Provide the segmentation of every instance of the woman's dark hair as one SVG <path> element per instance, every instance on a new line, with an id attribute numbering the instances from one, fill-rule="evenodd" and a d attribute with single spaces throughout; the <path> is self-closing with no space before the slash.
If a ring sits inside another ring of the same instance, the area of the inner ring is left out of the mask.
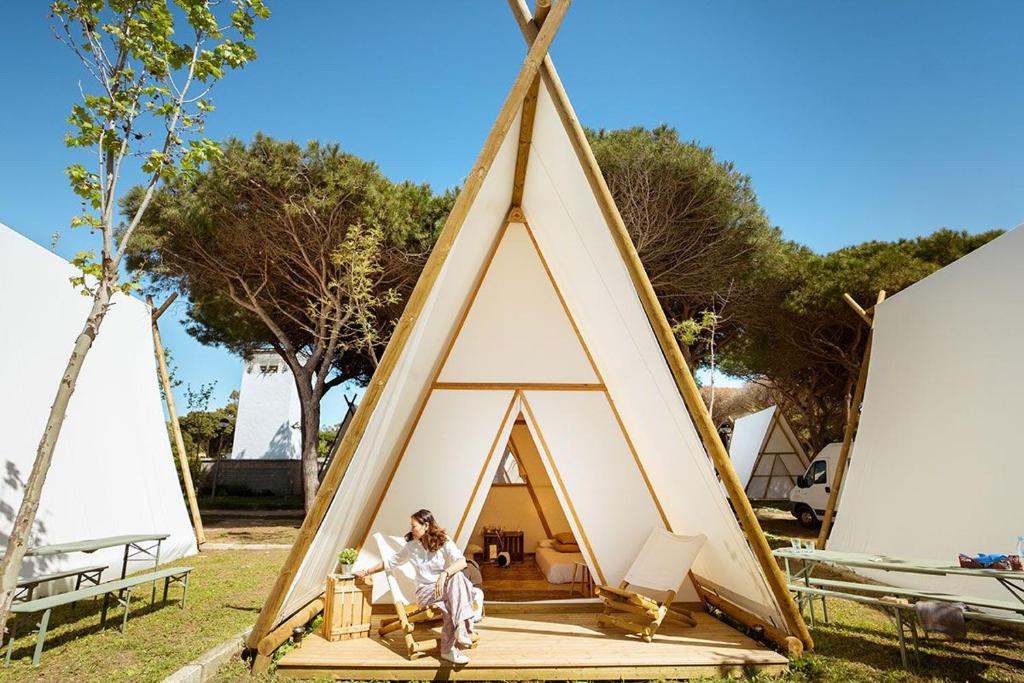
<path id="1" fill-rule="evenodd" d="M 427 530 L 421 540 L 426 549 L 431 552 L 437 552 L 444 544 L 448 538 L 445 530 L 438 525 L 432 513 L 426 509 L 422 509 L 412 514 L 412 518 L 420 523 L 427 526 Z M 406 534 L 405 538 L 407 542 L 414 540 L 411 531 Z"/>

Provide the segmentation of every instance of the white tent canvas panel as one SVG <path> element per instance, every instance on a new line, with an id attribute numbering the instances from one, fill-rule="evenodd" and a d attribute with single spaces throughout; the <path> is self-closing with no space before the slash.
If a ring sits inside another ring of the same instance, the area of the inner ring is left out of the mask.
<path id="1" fill-rule="evenodd" d="M 769 407 L 736 420 L 729 449 L 730 457 L 749 498 L 753 500 L 786 500 L 798 476 L 804 472 L 809 464 L 807 456 L 778 407 Z"/>
<path id="2" fill-rule="evenodd" d="M 1016 537 L 1024 532 L 1024 517 L 1020 510 L 1021 486 L 1024 476 L 1024 423 L 1020 418 L 1020 392 L 1024 382 L 1024 363 L 1019 362 L 1024 343 L 1024 229 L 1018 227 L 876 306 L 873 344 L 855 456 L 851 459 L 828 549 L 883 554 L 956 562 L 958 553 L 1015 553 Z M 872 573 L 877 579 L 898 584 L 1008 600 L 1007 592 L 994 581 Z"/>
<path id="3" fill-rule="evenodd" d="M 148 306 L 131 297 L 117 294 L 81 372 L 42 493 L 39 510 L 30 537 L 30 547 L 126 534 L 169 533 L 161 549 L 161 560 L 170 561 L 196 552 L 195 540 L 173 462 L 161 404 Z M 61 374 L 92 303 L 68 282 L 78 271 L 63 259 L 0 224 L 0 288 L 9 294 L 0 300 L 0 313 L 6 332 L 0 336 L 0 355 L 7 366 L 0 376 L 0 413 L 4 420 L 3 477 L 0 481 L 0 538 L 6 543 Z M 22 569 L 22 576 L 38 575 L 84 564 L 106 564 L 112 568 L 103 579 L 120 573 L 123 548 L 113 548 L 82 556 L 27 557 Z M 128 571 L 143 569 L 143 565 L 131 562 Z"/>
<path id="4" fill-rule="evenodd" d="M 290 584 L 275 621 L 280 621 L 318 595 L 341 547 L 361 544 L 369 533 L 403 533 L 410 513 L 426 502 L 460 538 L 472 530 L 476 501 L 472 483 L 489 457 L 491 465 L 480 480 L 491 482 L 501 451 L 492 457 L 487 437 L 505 439 L 516 409 L 504 417 L 518 390 L 532 436 L 540 446 L 561 505 L 584 546 L 595 577 L 616 584 L 653 526 L 671 527 L 676 533 L 704 533 L 710 538 L 693 569 L 704 583 L 781 629 L 786 627 L 769 587 L 724 496 L 608 226 L 549 93 L 540 88 L 523 204 L 527 223 L 506 221 L 512 190 L 518 126 L 513 122 L 426 300 L 319 529 Z M 445 436 L 442 444 L 427 437 L 446 431 L 447 418 L 432 408 L 436 401 L 458 401 L 461 423 L 479 422 L 470 439 Z M 445 481 L 424 480 L 432 461 L 420 439 L 446 454 Z M 373 562 L 372 549 L 363 544 L 363 564 Z M 449 392 L 469 393 L 464 399 L 446 397 Z M 472 303 L 463 323 L 461 311 Z"/>

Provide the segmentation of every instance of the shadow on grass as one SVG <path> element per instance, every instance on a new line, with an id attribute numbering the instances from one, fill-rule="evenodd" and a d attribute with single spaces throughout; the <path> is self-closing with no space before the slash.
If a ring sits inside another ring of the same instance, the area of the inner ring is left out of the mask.
<path id="1" fill-rule="evenodd" d="M 120 631 L 123 617 L 123 607 L 112 597 L 108 604 L 106 626 L 101 628 L 102 597 L 80 602 L 73 606 L 67 605 L 55 608 L 51 611 L 42 657 L 50 649 L 105 630 Z M 13 620 L 15 642 L 11 662 L 32 656 L 36 644 L 38 624 L 43 615 L 39 613 L 17 614 Z M 134 596 L 130 604 L 128 623 L 125 633 L 130 633 L 132 620 L 163 609 L 178 609 L 180 605 L 180 591 L 176 596 L 172 588 L 165 603 L 162 599 L 162 588 L 158 588 L 156 602 L 149 602 L 149 595 L 141 594 Z M 2 653 L 6 657 L 6 642 Z"/>

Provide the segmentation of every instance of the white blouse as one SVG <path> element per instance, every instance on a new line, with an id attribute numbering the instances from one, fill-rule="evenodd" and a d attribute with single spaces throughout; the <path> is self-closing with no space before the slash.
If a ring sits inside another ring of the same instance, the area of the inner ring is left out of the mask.
<path id="1" fill-rule="evenodd" d="M 385 567 L 390 571 L 398 565 L 411 562 L 414 568 L 418 585 L 435 584 L 443 571 L 458 560 L 463 559 L 464 555 L 450 538 L 439 550 L 432 552 L 427 550 L 423 543 L 415 539 L 408 542 L 395 554 L 384 560 Z"/>

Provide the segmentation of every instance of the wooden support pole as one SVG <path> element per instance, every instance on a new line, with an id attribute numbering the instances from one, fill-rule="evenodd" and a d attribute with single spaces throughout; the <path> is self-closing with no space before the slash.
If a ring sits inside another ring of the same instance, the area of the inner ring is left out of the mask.
<path id="1" fill-rule="evenodd" d="M 872 319 L 867 313 L 848 293 L 843 293 L 843 298 L 847 303 L 869 327 L 872 326 Z"/>
<path id="2" fill-rule="evenodd" d="M 871 329 L 869 331 L 848 418 L 844 431 L 844 436 L 828 498 L 825 512 L 816 545 L 817 549 L 825 549 L 832 526 L 854 436 L 859 423 L 861 409 L 868 373 L 873 338 L 873 318 L 868 318 Z M 885 290 L 880 290 L 876 304 L 885 300 Z M 855 304 L 850 296 L 844 293 L 844 298 Z"/>
<path id="3" fill-rule="evenodd" d="M 247 640 L 248 647 L 253 648 L 274 625 L 288 590 L 333 499 L 386 385 L 402 353 L 435 282 L 509 130 L 528 90 L 568 10 L 571 0 L 559 0 L 531 47 L 473 167 L 468 175 L 408 301 L 381 360 L 372 377 L 354 418 L 344 437 L 337 456 L 330 464 L 296 539 Z"/>
<path id="4" fill-rule="evenodd" d="M 324 609 L 324 598 L 317 598 L 305 606 L 260 640 L 257 649 L 258 654 L 270 657 L 277 648 L 291 637 L 294 628 L 303 627 Z"/>
<path id="5" fill-rule="evenodd" d="M 514 208 L 521 207 L 525 188 L 525 181 L 533 133 L 541 77 L 539 72 L 534 78 L 523 102 L 520 119 L 520 125 L 516 164 L 514 174 L 511 204 Z M 551 0 L 536 0 L 533 24 L 539 30 L 548 14 L 551 7 Z"/>
<path id="6" fill-rule="evenodd" d="M 813 649 L 813 640 L 788 589 L 787 580 L 776 562 L 766 539 L 700 393 L 621 217 L 551 59 L 549 54 L 542 63 L 542 77 L 617 246 L 656 337 L 699 435 L 721 479 L 754 555 L 764 574 L 769 588 L 790 631 L 798 636 L 808 650 Z M 508 1 L 528 45 L 534 45 L 537 34 L 524 0 Z"/>
<path id="7" fill-rule="evenodd" d="M 152 313 L 151 326 L 160 380 L 162 386 L 169 417 L 186 496 L 197 542 L 200 546 L 206 542 L 202 521 L 197 502 L 190 469 L 172 393 L 171 386 L 157 320 L 177 295 L 173 294 L 165 303 Z M 147 296 L 147 303 L 153 308 L 152 297 Z"/>
<path id="8" fill-rule="evenodd" d="M 763 619 L 716 594 L 704 591 L 702 596 L 706 603 L 719 610 L 736 621 L 748 627 L 762 629 L 766 638 L 788 654 L 798 657 L 803 653 L 804 649 L 801 640 L 786 633 L 768 623 Z"/>

